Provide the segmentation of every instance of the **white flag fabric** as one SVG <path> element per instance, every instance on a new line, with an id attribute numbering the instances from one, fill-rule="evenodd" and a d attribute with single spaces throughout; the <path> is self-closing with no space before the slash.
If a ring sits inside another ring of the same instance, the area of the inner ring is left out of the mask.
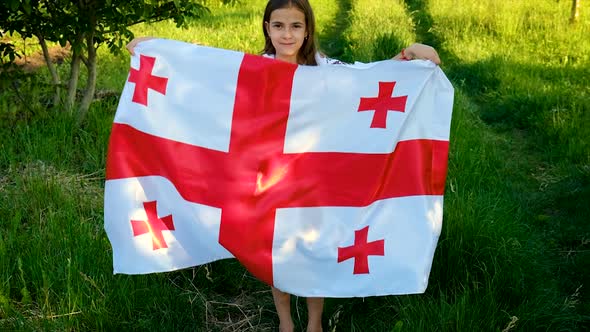
<path id="1" fill-rule="evenodd" d="M 428 61 L 384 61 L 361 65 L 299 66 L 259 56 L 159 39 L 140 43 L 131 61 L 131 73 L 122 93 L 112 131 L 107 160 L 107 179 L 105 187 L 105 229 L 113 247 L 114 273 L 136 274 L 169 271 L 234 257 L 261 280 L 284 291 L 301 296 L 346 297 L 420 293 L 426 290 L 432 260 L 441 228 L 453 97 L 453 88 L 439 67 Z"/>

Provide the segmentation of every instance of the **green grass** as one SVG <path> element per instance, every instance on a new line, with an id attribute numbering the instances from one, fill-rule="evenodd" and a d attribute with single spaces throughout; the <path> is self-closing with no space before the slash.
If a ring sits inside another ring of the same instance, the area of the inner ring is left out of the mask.
<path id="1" fill-rule="evenodd" d="M 415 40 L 436 46 L 443 60 L 442 67 L 456 88 L 443 228 L 426 293 L 421 295 L 326 300 L 324 328 L 328 331 L 484 331 L 520 330 L 581 331 L 590 329 L 590 203 L 590 41 L 590 16 L 583 10 L 581 20 L 575 27 L 568 24 L 569 1 L 542 0 L 537 2 L 484 0 L 475 2 L 451 0 L 425 1 L 314 0 L 313 4 L 318 22 L 318 35 L 324 53 L 348 61 L 371 61 L 389 58 Z M 277 321 L 269 288 L 250 276 L 236 261 L 228 260 L 177 272 L 140 276 L 112 275 L 111 247 L 103 230 L 103 191 L 106 148 L 117 101 L 113 96 L 95 102 L 82 126 L 70 116 L 45 108 L 47 73 L 42 72 L 17 80 L 18 86 L 0 91 L 0 330 L 123 330 L 274 331 Z M 190 23 L 189 29 L 178 29 L 168 22 L 134 27 L 136 35 L 150 35 L 257 53 L 263 45 L 260 17 L 266 1 L 256 0 L 229 7 L 212 3 L 210 15 Z M 128 71 L 128 55 L 113 56 L 101 49 L 97 89 L 121 91 Z M 306 317 L 304 299 L 292 298 L 297 328 L 303 331 Z"/>

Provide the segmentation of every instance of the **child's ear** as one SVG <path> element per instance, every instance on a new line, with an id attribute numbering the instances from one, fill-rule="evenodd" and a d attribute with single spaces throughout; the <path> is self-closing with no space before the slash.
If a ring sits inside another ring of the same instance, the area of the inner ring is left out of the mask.
<path id="1" fill-rule="evenodd" d="M 269 25 L 268 21 L 265 21 L 264 23 L 265 29 L 268 35 L 270 35 L 269 26 Z"/>

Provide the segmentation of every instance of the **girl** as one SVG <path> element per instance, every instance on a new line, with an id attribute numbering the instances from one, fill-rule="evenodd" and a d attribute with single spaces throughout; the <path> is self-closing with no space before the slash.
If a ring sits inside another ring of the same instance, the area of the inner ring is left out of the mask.
<path id="1" fill-rule="evenodd" d="M 319 53 L 315 39 L 315 20 L 313 12 L 308 0 L 269 0 L 264 13 L 262 25 L 265 42 L 263 56 L 270 57 L 286 62 L 303 65 L 319 65 L 342 64 L 340 61 L 327 58 Z M 273 298 L 280 321 L 279 330 L 285 332 L 294 330 L 294 325 L 290 311 L 290 295 L 276 288 L 272 287 Z M 398 60 L 426 59 L 440 65 L 440 59 L 434 48 L 421 44 L 412 44 L 391 59 Z M 323 331 L 321 322 L 324 298 L 307 298 L 308 316 L 307 332 Z M 127 46 L 130 53 L 134 54 L 133 48 L 139 43 L 153 37 L 141 37 L 131 41 Z"/>
<path id="2" fill-rule="evenodd" d="M 305 0 L 270 0 L 266 7 L 263 19 L 263 31 L 265 38 L 265 44 L 263 55 L 287 62 L 306 65 L 342 64 L 337 60 L 326 58 L 318 52 L 315 39 L 315 18 L 309 2 Z M 440 65 L 440 60 L 436 51 L 432 47 L 421 44 L 412 44 L 391 59 L 398 60 L 426 59 Z"/>
<path id="3" fill-rule="evenodd" d="M 308 0 L 269 0 L 265 10 L 263 20 L 263 31 L 265 38 L 265 46 L 262 55 L 292 63 L 306 65 L 315 65 L 336 64 L 341 62 L 321 56 L 317 49 L 315 38 L 315 20 L 313 12 Z M 280 323 L 279 330 L 282 332 L 293 331 L 294 327 L 290 311 L 290 294 L 283 292 L 276 288 L 272 287 L 273 297 Z M 394 57 L 395 60 L 428 59 L 439 65 L 440 60 L 436 51 L 430 46 L 419 44 L 412 44 Z M 308 316 L 307 332 L 322 331 L 321 321 L 324 298 L 307 298 Z"/>

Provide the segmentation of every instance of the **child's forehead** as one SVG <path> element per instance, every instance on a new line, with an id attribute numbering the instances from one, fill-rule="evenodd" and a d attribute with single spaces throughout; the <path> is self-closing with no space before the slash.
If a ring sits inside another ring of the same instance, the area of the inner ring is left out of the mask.
<path id="1" fill-rule="evenodd" d="M 305 13 L 297 7 L 291 5 L 291 6 L 276 9 L 270 13 L 270 21 L 305 21 Z"/>

